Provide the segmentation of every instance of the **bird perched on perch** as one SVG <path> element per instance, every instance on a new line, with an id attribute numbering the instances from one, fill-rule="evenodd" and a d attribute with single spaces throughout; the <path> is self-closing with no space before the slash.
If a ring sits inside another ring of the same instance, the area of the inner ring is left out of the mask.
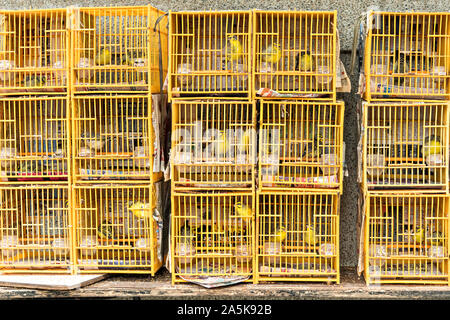
<path id="1" fill-rule="evenodd" d="M 415 232 L 413 229 L 412 232 L 412 238 L 415 243 L 423 243 L 425 239 L 425 229 L 419 226 L 417 226 Z"/>
<path id="2" fill-rule="evenodd" d="M 152 215 L 152 213 L 150 209 L 150 203 L 144 203 L 139 201 L 134 203 L 127 209 L 129 210 L 139 219 L 150 218 Z"/>
<path id="3" fill-rule="evenodd" d="M 272 238 L 273 240 L 271 241 L 276 242 L 283 242 L 286 238 L 287 234 L 286 229 L 284 226 L 280 226 L 276 228 L 275 234 Z"/>
<path id="4" fill-rule="evenodd" d="M 305 51 L 307 52 L 302 52 L 301 54 L 297 54 L 295 64 L 295 70 L 303 72 L 308 72 L 313 70 L 314 68 L 314 60 L 309 51 Z"/>
<path id="5" fill-rule="evenodd" d="M 395 74 L 404 74 L 409 73 L 410 69 L 409 64 L 408 57 L 403 53 L 398 50 L 396 50 L 394 54 L 391 58 L 390 64 L 392 67 L 392 73 Z M 403 85 L 405 78 L 403 77 L 395 77 L 394 80 L 394 84 L 397 85 Z"/>
<path id="6" fill-rule="evenodd" d="M 86 148 L 93 149 L 98 151 L 102 149 L 105 144 L 105 138 L 104 140 L 98 132 L 97 134 L 90 132 L 85 132 L 81 133 L 81 138 Z"/>
<path id="7" fill-rule="evenodd" d="M 216 147 L 216 155 L 221 158 L 225 157 L 226 153 L 229 148 L 228 147 L 228 141 L 224 131 L 219 131 Z"/>
<path id="8" fill-rule="evenodd" d="M 195 236 L 194 232 L 192 230 L 188 221 L 187 220 L 183 226 L 181 226 L 179 233 L 179 242 L 189 244 L 193 241 L 192 240 Z"/>
<path id="9" fill-rule="evenodd" d="M 46 77 L 44 76 L 38 76 L 32 75 L 30 76 L 26 76 L 24 82 L 23 82 L 25 87 L 40 87 L 45 86 L 46 82 Z"/>
<path id="10" fill-rule="evenodd" d="M 106 48 L 101 48 L 95 58 L 95 64 L 98 65 L 107 65 L 111 63 L 111 52 Z"/>
<path id="11" fill-rule="evenodd" d="M 265 49 L 262 53 L 262 60 L 269 63 L 277 63 L 282 57 L 282 51 L 280 45 L 276 42 L 274 42 Z"/>
<path id="12" fill-rule="evenodd" d="M 443 233 L 438 231 L 433 231 L 431 235 L 431 239 L 429 240 L 430 244 L 435 246 L 442 245 L 444 237 Z"/>
<path id="13" fill-rule="evenodd" d="M 251 218 L 253 214 L 252 208 L 246 205 L 244 205 L 240 202 L 237 202 L 235 205 L 236 215 L 240 217 L 241 218 Z"/>
<path id="14" fill-rule="evenodd" d="M 303 157 L 305 157 L 309 159 L 318 158 L 322 155 L 322 151 L 320 147 L 324 145 L 323 137 L 321 132 L 320 132 L 317 127 L 315 131 L 312 123 L 312 121 L 309 126 L 308 139 L 310 141 L 306 143 L 302 156 Z"/>
<path id="15" fill-rule="evenodd" d="M 103 221 L 97 229 L 97 233 L 100 238 L 105 239 L 112 239 L 113 237 L 113 229 L 112 225 L 109 224 L 107 220 Z"/>
<path id="16" fill-rule="evenodd" d="M 306 227 L 306 231 L 305 231 L 303 240 L 308 244 L 311 246 L 315 246 L 318 242 L 318 239 L 316 234 L 315 229 L 313 225 L 307 225 Z"/>
<path id="17" fill-rule="evenodd" d="M 241 43 L 236 36 L 230 35 L 227 38 L 227 42 L 225 51 L 226 55 L 226 59 L 230 62 L 239 60 L 239 59 L 243 54 L 243 47 Z"/>
<path id="18" fill-rule="evenodd" d="M 442 147 L 439 136 L 431 135 L 424 139 L 424 143 L 422 149 L 422 153 L 424 157 L 426 157 L 432 154 L 440 154 L 442 151 Z"/>

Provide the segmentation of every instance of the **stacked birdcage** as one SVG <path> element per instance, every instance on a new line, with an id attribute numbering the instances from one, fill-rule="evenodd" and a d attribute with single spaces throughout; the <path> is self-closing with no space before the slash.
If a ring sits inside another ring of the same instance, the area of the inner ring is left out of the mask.
<path id="1" fill-rule="evenodd" d="M 171 12 L 169 16 L 170 30 L 169 55 L 169 97 L 172 103 L 172 146 L 170 155 L 172 188 L 171 247 L 172 282 L 191 281 L 201 283 L 210 277 L 227 282 L 246 281 L 253 275 L 254 225 L 255 198 L 256 132 L 257 115 L 255 102 L 251 101 L 251 33 L 252 16 L 250 11 L 212 12 Z"/>
<path id="2" fill-rule="evenodd" d="M 163 225 L 160 196 L 162 173 L 160 169 L 161 154 L 161 104 L 164 98 L 161 80 L 165 77 L 167 66 L 167 16 L 162 12 L 148 5 L 137 7 L 107 7 L 69 8 L 71 44 L 71 131 L 73 195 L 74 265 L 80 273 L 106 272 L 143 273 L 155 274 L 163 263 L 162 242 L 162 229 Z"/>
<path id="3" fill-rule="evenodd" d="M 47 272 L 68 273 L 73 271 L 72 254 L 71 248 L 72 240 L 70 206 L 70 139 L 68 81 L 69 59 L 67 21 L 67 9 L 49 9 L 43 10 L 0 11 L 0 92 L 3 97 L 0 100 L 0 177 L 0 222 L 0 267 L 3 272 Z"/>
<path id="4" fill-rule="evenodd" d="M 369 12 L 365 45 L 363 87 L 365 100 L 361 105 L 361 184 L 364 201 L 361 231 L 364 245 L 360 253 L 363 258 L 365 278 L 368 284 L 387 283 L 449 284 L 448 253 L 448 222 L 449 172 L 448 153 L 450 116 L 449 112 L 450 82 L 450 13 L 413 13 Z"/>
<path id="5" fill-rule="evenodd" d="M 256 248 L 255 268 L 257 273 L 257 281 L 312 281 L 339 282 L 339 196 L 342 190 L 344 145 L 343 140 L 344 104 L 336 100 L 337 22 L 336 12 L 274 11 L 256 11 L 253 18 L 254 24 L 253 80 L 254 88 L 253 97 L 259 101 L 259 134 Z"/>

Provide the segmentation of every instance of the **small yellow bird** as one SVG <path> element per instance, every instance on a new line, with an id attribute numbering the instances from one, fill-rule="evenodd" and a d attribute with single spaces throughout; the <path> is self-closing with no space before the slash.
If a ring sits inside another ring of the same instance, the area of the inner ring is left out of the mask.
<path id="1" fill-rule="evenodd" d="M 150 203 L 148 203 L 138 202 L 140 201 L 133 203 L 128 209 L 138 218 L 140 219 L 149 218 L 152 216 L 152 213 L 150 209 Z"/>
<path id="2" fill-rule="evenodd" d="M 416 243 L 423 243 L 425 239 L 425 229 L 421 228 L 422 227 L 417 226 L 415 233 L 413 230 L 413 238 Z"/>
<path id="3" fill-rule="evenodd" d="M 237 202 L 235 205 L 236 214 L 242 218 L 251 218 L 253 214 L 252 208 L 246 205 L 244 205 L 240 202 Z"/>
<path id="4" fill-rule="evenodd" d="M 425 138 L 424 141 L 423 150 L 422 152 L 424 157 L 426 157 L 432 154 L 439 154 L 442 152 L 442 148 L 440 140 L 440 137 L 432 135 L 430 136 Z"/>
<path id="5" fill-rule="evenodd" d="M 112 239 L 113 235 L 113 229 L 112 225 L 108 224 L 108 221 L 103 221 L 100 225 L 97 230 L 100 237 L 100 238 L 105 239 Z"/>
<path id="6" fill-rule="evenodd" d="M 230 35 L 227 37 L 226 54 L 226 58 L 229 62 L 233 61 L 237 61 L 243 54 L 243 47 L 241 43 L 236 36 Z"/>
<path id="7" fill-rule="evenodd" d="M 278 43 L 274 42 L 273 44 L 268 46 L 262 53 L 262 60 L 269 63 L 277 63 L 282 57 L 282 51 L 280 46 Z"/>
<path id="8" fill-rule="evenodd" d="M 225 157 L 225 155 L 228 149 L 228 141 L 227 139 L 224 131 L 219 131 L 217 142 L 216 147 L 217 145 L 216 153 L 218 157 Z"/>
<path id="9" fill-rule="evenodd" d="M 306 225 L 306 230 L 303 238 L 305 242 L 311 246 L 313 246 L 317 244 L 318 240 L 317 235 L 316 235 L 314 226 L 310 225 Z"/>
<path id="10" fill-rule="evenodd" d="M 99 53 L 96 55 L 95 59 L 95 63 L 98 65 L 106 65 L 111 63 L 111 55 L 110 51 L 106 48 L 101 48 Z"/>
<path id="11" fill-rule="evenodd" d="M 299 71 L 305 72 L 312 71 L 314 68 L 314 60 L 309 51 L 305 52 L 302 52 L 299 58 L 299 55 L 296 56 L 296 64 L 295 69 Z"/>
<path id="12" fill-rule="evenodd" d="M 244 151 L 242 152 L 248 153 L 250 148 L 251 136 L 250 130 L 248 130 L 243 133 L 242 134 L 239 140 L 238 147 L 239 151 Z"/>
<path id="13" fill-rule="evenodd" d="M 287 234 L 286 229 L 284 226 L 280 226 L 282 227 L 277 228 L 274 236 L 272 236 L 272 242 L 283 242 L 286 238 Z"/>

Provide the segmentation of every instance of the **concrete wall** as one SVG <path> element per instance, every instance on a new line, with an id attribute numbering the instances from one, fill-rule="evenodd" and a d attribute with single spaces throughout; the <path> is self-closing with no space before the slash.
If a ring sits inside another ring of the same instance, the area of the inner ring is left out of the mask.
<path id="1" fill-rule="evenodd" d="M 64 0 L 0 0 L 0 8 L 11 9 L 66 7 L 70 5 L 87 6 L 96 6 L 145 5 L 149 3 L 158 8 L 165 11 L 170 10 L 178 11 L 183 10 L 224 10 L 229 9 L 234 10 L 255 9 L 273 9 L 286 10 L 290 9 L 305 10 L 338 10 L 338 24 L 341 40 L 341 58 L 349 73 L 350 67 L 350 55 L 352 44 L 354 24 L 358 16 L 369 8 L 387 11 L 450 11 L 449 0 L 429 0 L 425 1 L 415 0 L 402 1 L 398 0 L 382 0 L 378 1 L 362 0 L 305 0 L 301 1 L 283 0 L 215 0 L 158 0 L 154 1 L 136 0 L 74 0 L 70 1 Z M 340 98 L 346 102 L 344 137 L 346 145 L 346 160 L 348 168 L 348 175 L 344 181 L 344 191 L 342 196 L 340 225 L 341 229 L 341 266 L 355 266 L 357 262 L 356 225 L 358 188 L 357 179 L 357 163 L 356 148 L 358 139 L 356 125 L 356 114 L 355 107 L 358 97 L 355 93 L 357 88 L 358 75 L 351 76 L 352 84 L 352 93 L 340 94 Z"/>

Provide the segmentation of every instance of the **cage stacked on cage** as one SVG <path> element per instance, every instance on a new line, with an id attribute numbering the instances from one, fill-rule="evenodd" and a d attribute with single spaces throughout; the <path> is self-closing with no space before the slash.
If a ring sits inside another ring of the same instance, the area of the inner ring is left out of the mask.
<path id="1" fill-rule="evenodd" d="M 206 278 L 224 282 L 248 281 L 253 273 L 254 246 L 255 178 L 257 144 L 256 137 L 257 110 L 255 102 L 251 100 L 251 11 L 246 11 L 210 12 L 171 12 L 169 16 L 170 32 L 168 96 L 172 103 L 172 145 L 170 158 L 171 166 L 172 194 L 171 257 L 173 283 L 187 281 L 204 283 Z"/>
<path id="2" fill-rule="evenodd" d="M 364 265 L 363 269 L 367 283 L 401 283 L 450 284 L 448 265 L 448 229 L 449 165 L 448 161 L 450 76 L 450 13 L 411 13 L 369 12 L 364 57 L 363 95 L 366 100 L 361 103 L 361 182 L 364 201 L 362 230 Z"/>
<path id="3" fill-rule="evenodd" d="M 339 283 L 339 199 L 342 189 L 344 154 L 343 134 L 344 114 L 344 103 L 336 100 L 336 73 L 337 47 L 336 12 L 274 11 L 255 10 L 254 14 L 253 79 L 254 88 L 253 96 L 259 103 L 259 133 L 256 250 L 255 268 L 257 273 L 257 281 L 320 281 Z"/>
<path id="4" fill-rule="evenodd" d="M 154 275 L 163 263 L 162 241 L 163 215 L 160 195 L 162 174 L 161 165 L 161 103 L 164 99 L 162 84 L 167 68 L 167 16 L 162 12 L 148 5 L 137 7 L 107 7 L 69 8 L 71 43 L 71 78 L 72 152 L 74 247 L 74 263 L 79 272 L 90 273 L 100 272 L 147 273 Z"/>

